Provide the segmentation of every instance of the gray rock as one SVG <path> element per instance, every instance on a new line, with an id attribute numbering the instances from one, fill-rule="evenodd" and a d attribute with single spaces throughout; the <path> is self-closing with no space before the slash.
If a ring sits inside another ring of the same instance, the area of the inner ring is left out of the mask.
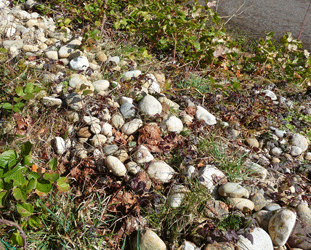
<path id="1" fill-rule="evenodd" d="M 279 204 L 273 203 L 271 204 L 269 204 L 265 206 L 265 209 L 269 211 L 275 211 L 281 209 L 281 206 Z"/>
<path id="2" fill-rule="evenodd" d="M 170 116 L 165 122 L 166 127 L 168 131 L 169 132 L 180 133 L 183 129 L 183 125 L 181 120 L 175 116 Z"/>
<path id="3" fill-rule="evenodd" d="M 112 125 L 106 122 L 106 124 L 105 122 L 102 126 L 102 132 L 105 136 L 110 137 L 113 135 L 113 130 L 111 129 L 113 129 Z"/>
<path id="4" fill-rule="evenodd" d="M 213 165 L 206 165 L 206 166 L 200 169 L 199 172 L 199 180 L 201 184 L 208 188 L 209 191 L 213 194 L 216 192 L 214 182 L 214 180 L 217 181 L 221 182 L 226 181 L 226 177 L 225 174 L 216 167 Z"/>
<path id="5" fill-rule="evenodd" d="M 154 158 L 153 156 L 145 146 L 141 145 L 137 148 L 137 149 L 134 155 L 134 158 L 137 163 L 141 164 L 149 162 L 153 160 L 154 160 Z"/>
<path id="6" fill-rule="evenodd" d="M 253 137 L 248 138 L 246 140 L 247 144 L 251 147 L 259 148 L 259 143 L 257 139 Z"/>
<path id="7" fill-rule="evenodd" d="M 171 189 L 168 197 L 168 201 L 170 205 L 172 208 L 176 208 L 180 206 L 181 205 L 185 195 L 185 193 L 189 191 L 185 186 L 181 185 L 174 185 L 172 189 Z"/>
<path id="8" fill-rule="evenodd" d="M 268 228 L 270 236 L 275 246 L 281 246 L 285 245 L 295 225 L 296 221 L 296 215 L 295 213 L 288 209 L 280 209 L 273 215 L 269 222 L 269 226 Z"/>
<path id="9" fill-rule="evenodd" d="M 31 9 L 37 5 L 36 1 L 32 0 L 27 0 L 24 4 L 25 9 L 27 10 Z"/>
<path id="10" fill-rule="evenodd" d="M 275 93 L 270 90 L 263 90 L 265 91 L 261 91 L 265 94 L 266 97 L 270 97 L 272 101 L 278 100 L 277 99 L 277 95 L 276 97 Z"/>
<path id="11" fill-rule="evenodd" d="M 307 138 L 300 134 L 293 134 L 291 140 L 292 145 L 301 148 L 304 153 L 308 148 L 309 144 L 309 140 Z"/>
<path id="12" fill-rule="evenodd" d="M 65 95 L 66 105 L 67 103 L 68 107 L 76 111 L 78 111 L 82 109 L 83 105 L 81 95 L 80 95 L 76 93 L 70 93 Z"/>
<path id="13" fill-rule="evenodd" d="M 109 81 L 105 80 L 99 80 L 94 82 L 91 84 L 95 87 L 93 88 L 98 92 L 105 91 L 109 88 L 110 84 Z"/>
<path id="14" fill-rule="evenodd" d="M 280 138 L 284 138 L 285 137 L 287 132 L 282 130 L 276 129 L 278 128 L 271 127 L 270 128 L 275 134 L 276 135 Z"/>
<path id="15" fill-rule="evenodd" d="M 73 70 L 85 70 L 89 67 L 89 63 L 87 58 L 84 56 L 80 56 L 75 58 L 70 61 L 70 65 Z"/>
<path id="16" fill-rule="evenodd" d="M 129 103 L 125 103 L 121 105 L 120 110 L 121 113 L 125 119 L 127 119 L 135 117 L 136 109 L 135 111 L 135 106 L 133 104 Z"/>
<path id="17" fill-rule="evenodd" d="M 265 206 L 267 202 L 263 194 L 258 192 L 253 195 L 252 195 L 251 199 L 254 204 L 255 207 L 254 208 L 255 211 L 259 211 L 260 210 Z"/>
<path id="18" fill-rule="evenodd" d="M 61 137 L 55 137 L 53 141 L 52 140 L 52 145 L 54 149 L 57 154 L 61 155 L 66 152 L 66 144 L 63 138 Z"/>
<path id="19" fill-rule="evenodd" d="M 122 128 L 122 132 L 126 134 L 126 135 L 130 135 L 136 132 L 141 126 L 142 128 L 143 123 L 141 119 L 133 119 L 133 120 L 124 124 Z"/>
<path id="20" fill-rule="evenodd" d="M 204 108 L 200 106 L 197 106 L 196 117 L 199 120 L 204 120 L 207 125 L 215 125 L 217 123 L 216 118 L 215 116 L 210 113 Z"/>
<path id="21" fill-rule="evenodd" d="M 168 164 L 163 161 L 154 161 L 152 162 L 151 162 L 147 170 L 148 175 L 152 178 L 160 182 L 165 183 L 170 181 L 173 177 L 176 172 L 175 172 L 173 168 L 171 168 Z"/>
<path id="22" fill-rule="evenodd" d="M 242 165 L 249 171 L 247 172 L 248 176 L 252 177 L 256 177 L 262 180 L 265 180 L 267 176 L 268 172 L 265 168 L 256 163 L 253 162 L 249 160 L 248 160 Z"/>
<path id="23" fill-rule="evenodd" d="M 120 177 L 125 176 L 127 171 L 126 168 L 122 162 L 116 157 L 109 155 L 106 160 L 107 162 L 107 167 L 111 170 L 113 174 Z"/>
<path id="24" fill-rule="evenodd" d="M 43 97 L 42 100 L 42 102 L 45 106 L 58 108 L 61 107 L 62 103 L 62 100 L 58 98 L 50 97 Z"/>
<path id="25" fill-rule="evenodd" d="M 133 99 L 128 97 L 122 96 L 120 99 L 120 104 L 122 105 L 126 103 L 128 103 L 132 104 L 133 103 Z"/>
<path id="26" fill-rule="evenodd" d="M 302 154 L 302 149 L 301 148 L 296 146 L 292 146 L 290 150 L 292 151 L 290 151 L 291 155 L 295 157 L 296 156 L 298 156 Z"/>
<path id="27" fill-rule="evenodd" d="M 104 135 L 100 134 L 96 134 L 96 136 L 95 134 L 91 140 L 92 145 L 95 147 L 100 147 L 104 145 L 106 143 L 107 139 Z"/>
<path id="28" fill-rule="evenodd" d="M 219 187 L 218 191 L 221 196 L 233 198 L 240 198 L 244 197 L 247 198 L 249 197 L 249 193 L 247 189 L 236 183 L 233 183 L 229 182 Z"/>
<path id="29" fill-rule="evenodd" d="M 104 146 L 103 150 L 105 155 L 111 155 L 118 151 L 118 146 L 116 145 L 108 145 Z"/>
<path id="30" fill-rule="evenodd" d="M 157 234 L 149 229 L 147 229 L 139 238 L 139 240 L 135 239 L 133 240 L 134 249 L 138 249 L 138 246 L 140 250 L 165 250 L 167 249 L 165 244 Z M 139 242 L 139 245 L 136 243 Z"/>
<path id="31" fill-rule="evenodd" d="M 281 148 L 277 147 L 275 147 L 271 149 L 271 154 L 275 156 L 279 156 L 283 153 L 282 152 Z"/>
<path id="32" fill-rule="evenodd" d="M 6 40 L 4 41 L 3 42 L 3 47 L 8 50 L 9 50 L 10 47 L 15 47 L 16 49 L 20 49 L 22 48 L 24 44 L 23 45 L 23 40 Z"/>
<path id="33" fill-rule="evenodd" d="M 271 211 L 261 210 L 254 214 L 254 217 L 258 223 L 260 227 L 264 229 L 267 233 L 268 231 L 269 222 L 273 215 L 273 212 Z"/>
<path id="34" fill-rule="evenodd" d="M 122 128 L 125 122 L 123 116 L 120 114 L 115 114 L 114 116 L 113 114 L 112 120 L 111 120 L 114 127 L 118 129 Z"/>
<path id="35" fill-rule="evenodd" d="M 212 200 L 207 200 L 205 209 L 204 210 L 204 214 L 206 217 L 213 218 L 223 219 L 228 217 L 229 213 L 229 207 L 225 202 L 217 200 L 211 199 Z"/>
<path id="36" fill-rule="evenodd" d="M 240 250 L 273 250 L 273 244 L 269 235 L 266 231 L 260 228 L 256 228 L 249 234 L 252 236 L 253 242 L 246 238 L 242 235 L 239 236 L 239 241 L 237 242 L 237 246 L 238 246 Z"/>
<path id="37" fill-rule="evenodd" d="M 247 211 L 252 211 L 254 208 L 254 203 L 250 200 L 243 198 L 227 198 L 227 201 L 233 208 L 234 209 L 242 211 L 242 212 L 246 210 Z"/>
<path id="38" fill-rule="evenodd" d="M 162 106 L 160 102 L 157 99 L 150 95 L 146 95 L 140 102 L 139 105 L 139 109 L 145 114 L 146 114 L 150 116 L 155 116 L 153 115 L 159 114 L 160 115 L 162 111 Z"/>
<path id="39" fill-rule="evenodd" d="M 124 73 L 122 76 L 125 80 L 130 80 L 134 77 L 139 77 L 137 76 L 141 75 L 141 71 L 139 70 L 132 70 L 134 71 L 129 71 Z"/>

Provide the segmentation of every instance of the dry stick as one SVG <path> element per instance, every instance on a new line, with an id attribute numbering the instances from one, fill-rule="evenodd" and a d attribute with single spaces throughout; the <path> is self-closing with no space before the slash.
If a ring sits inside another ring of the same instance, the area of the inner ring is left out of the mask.
<path id="1" fill-rule="evenodd" d="M 304 18 L 300 31 L 299 35 L 297 39 L 299 39 L 302 34 L 304 28 L 306 24 L 306 22 L 305 24 L 307 14 L 309 11 L 311 4 L 311 0 L 305 15 Z"/>
<path id="2" fill-rule="evenodd" d="M 5 224 L 7 226 L 12 226 L 17 228 L 20 233 L 21 236 L 23 241 L 23 249 L 26 250 L 26 235 L 25 233 L 20 226 L 16 223 L 8 220 L 2 219 L 0 219 L 0 224 Z"/>

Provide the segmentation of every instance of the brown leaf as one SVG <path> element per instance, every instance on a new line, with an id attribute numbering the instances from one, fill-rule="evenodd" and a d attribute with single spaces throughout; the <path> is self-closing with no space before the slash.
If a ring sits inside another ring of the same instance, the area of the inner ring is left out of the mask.
<path id="1" fill-rule="evenodd" d="M 163 141 L 162 137 L 161 136 L 161 132 L 159 128 L 156 124 L 145 124 L 139 131 L 138 143 L 139 145 L 143 144 L 152 152 L 162 152 L 162 151 L 159 147 Z"/>
<path id="2" fill-rule="evenodd" d="M 189 107 L 185 108 L 185 110 L 186 111 L 188 115 L 193 116 L 197 115 L 196 114 L 197 108 L 195 107 Z"/>
<path id="3" fill-rule="evenodd" d="M 113 133 L 115 137 L 114 141 L 120 144 L 124 144 L 123 145 L 127 144 L 127 138 L 125 136 L 127 135 L 125 135 L 119 131 L 118 131 L 113 128 Z"/>
<path id="4" fill-rule="evenodd" d="M 16 113 L 13 116 L 16 122 L 16 134 L 21 135 L 25 135 L 27 133 L 27 129 L 28 127 L 25 121 L 25 120 L 20 114 Z"/>

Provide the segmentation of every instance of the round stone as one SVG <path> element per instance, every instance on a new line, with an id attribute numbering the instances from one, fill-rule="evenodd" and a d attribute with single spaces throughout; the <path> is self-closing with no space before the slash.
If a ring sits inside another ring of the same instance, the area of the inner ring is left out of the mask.
<path id="1" fill-rule="evenodd" d="M 160 102 L 154 97 L 150 95 L 146 95 L 140 102 L 139 105 L 139 109 L 145 114 L 151 116 L 155 116 L 153 115 L 159 114 L 160 115 L 162 111 L 162 106 Z"/>
<path id="2" fill-rule="evenodd" d="M 176 172 L 175 172 L 173 168 L 172 168 L 166 163 L 162 161 L 152 161 L 147 170 L 148 175 L 152 178 L 160 182 L 165 183 L 169 182 L 173 177 Z"/>
<path id="3" fill-rule="evenodd" d="M 181 120 L 175 116 L 172 116 L 168 118 L 165 122 L 166 127 L 169 132 L 180 133 L 183 129 L 183 125 Z"/>
<path id="4" fill-rule="evenodd" d="M 249 193 L 247 189 L 246 189 L 240 185 L 236 183 L 231 183 L 229 182 L 219 187 L 218 191 L 221 196 L 235 198 L 240 198 L 244 197 L 247 198 L 249 197 Z"/>
<path id="5" fill-rule="evenodd" d="M 127 171 L 126 168 L 122 162 L 116 157 L 109 155 L 106 160 L 107 162 L 107 167 L 111 170 L 113 174 L 120 177 L 125 176 Z"/>
<path id="6" fill-rule="evenodd" d="M 203 120 L 208 125 L 215 125 L 217 123 L 216 118 L 215 116 L 210 113 L 204 108 L 200 106 L 197 106 L 196 117 L 199 120 Z"/>
<path id="7" fill-rule="evenodd" d="M 145 146 L 141 145 L 137 148 L 137 149 L 134 155 L 134 158 L 137 163 L 141 164 L 149 162 L 153 160 L 154 160 L 154 158 L 153 156 Z"/>
<path id="8" fill-rule="evenodd" d="M 233 207 L 233 209 L 239 210 L 243 212 L 246 210 L 247 211 L 252 211 L 254 208 L 254 203 L 250 200 L 243 198 L 228 198 L 227 200 L 229 204 Z"/>
<path id="9" fill-rule="evenodd" d="M 89 67 L 89 63 L 87 58 L 84 56 L 80 56 L 75 58 L 70 61 L 70 66 L 73 70 L 77 70 L 77 71 L 81 70 L 85 70 Z"/>
<path id="10" fill-rule="evenodd" d="M 98 92 L 105 91 L 109 88 L 110 84 L 109 81 L 105 80 L 99 80 L 94 82 L 91 84 L 95 87 L 93 88 Z"/>

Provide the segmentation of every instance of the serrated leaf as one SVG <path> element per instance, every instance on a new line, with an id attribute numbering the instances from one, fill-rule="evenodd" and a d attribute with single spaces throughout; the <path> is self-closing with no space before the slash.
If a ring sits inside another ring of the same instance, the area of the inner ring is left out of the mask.
<path id="1" fill-rule="evenodd" d="M 54 158 L 49 161 L 49 165 L 50 169 L 54 171 L 55 169 L 56 171 L 57 165 L 57 160 L 58 159 Z"/>
<path id="2" fill-rule="evenodd" d="M 60 177 L 57 181 L 57 186 L 59 191 L 64 192 L 65 192 L 69 191 L 70 187 L 71 186 L 67 183 L 68 181 L 69 180 L 65 177 Z"/>
<path id="3" fill-rule="evenodd" d="M 9 168 L 15 165 L 18 161 L 18 157 L 19 157 L 16 151 L 14 150 L 8 150 L 4 152 L 0 155 L 0 167 L 5 168 L 7 165 Z"/>
<path id="4" fill-rule="evenodd" d="M 24 186 L 20 188 L 19 187 L 15 187 L 13 190 L 13 197 L 17 200 L 21 200 L 19 201 L 25 202 L 27 198 L 26 186 Z"/>
<path id="5" fill-rule="evenodd" d="M 32 144 L 28 141 L 22 145 L 21 149 L 21 153 L 23 157 L 24 157 L 30 154 L 33 144 Z"/>
<path id="6" fill-rule="evenodd" d="M 37 190 L 44 193 L 48 193 L 50 192 L 52 188 L 52 184 L 48 181 L 43 179 L 42 180 L 38 180 L 36 188 Z"/>
<path id="7" fill-rule="evenodd" d="M 34 84 L 32 82 L 30 82 L 28 83 L 27 84 L 25 88 L 24 91 L 26 94 L 32 94 L 34 91 Z"/>
<path id="8" fill-rule="evenodd" d="M 30 172 L 30 174 L 28 176 L 29 181 L 30 179 L 34 179 L 38 180 L 40 177 L 40 175 L 38 173 L 34 172 Z"/>
<path id="9" fill-rule="evenodd" d="M 57 173 L 45 173 L 43 177 L 45 178 L 43 179 L 50 181 L 52 183 L 56 181 L 58 178 L 59 180 L 59 174 Z"/>
<path id="10" fill-rule="evenodd" d="M 21 86 L 17 86 L 15 90 L 16 94 L 21 97 L 23 97 L 25 94 L 23 90 L 23 87 Z"/>
<path id="11" fill-rule="evenodd" d="M 17 206 L 17 211 L 21 216 L 26 217 L 31 216 L 34 210 L 34 209 L 32 205 L 28 203 L 17 203 L 16 208 Z"/>
<path id="12" fill-rule="evenodd" d="M 17 166 L 7 172 L 3 175 L 5 183 L 6 182 L 11 182 L 9 181 L 13 180 L 13 186 L 18 186 L 23 185 L 27 183 L 25 176 L 29 171 L 29 170 L 27 167 L 19 165 L 17 165 Z"/>
<path id="13" fill-rule="evenodd" d="M 6 207 L 5 206 L 5 202 L 7 194 L 7 192 L 8 191 L 4 190 L 0 192 L 0 208 Z"/>

